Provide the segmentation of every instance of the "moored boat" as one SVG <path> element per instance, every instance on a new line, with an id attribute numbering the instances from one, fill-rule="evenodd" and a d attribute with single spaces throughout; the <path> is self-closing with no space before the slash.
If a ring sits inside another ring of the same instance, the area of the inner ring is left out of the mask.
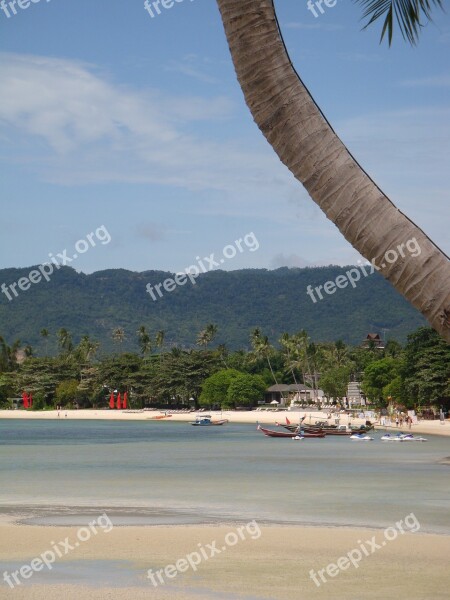
<path id="1" fill-rule="evenodd" d="M 372 441 L 374 438 L 367 435 L 360 434 L 356 433 L 355 433 L 351 435 L 349 439 L 353 440 L 366 441 Z"/>
<path id="2" fill-rule="evenodd" d="M 288 432 L 276 431 L 267 429 L 262 427 L 258 424 L 257 430 L 259 430 L 265 435 L 269 437 L 285 438 L 289 438 L 293 439 L 297 437 L 306 438 L 321 438 L 325 437 L 325 433 L 309 433 L 297 430 L 299 429 L 297 427 L 295 431 Z"/>
<path id="3" fill-rule="evenodd" d="M 429 440 L 420 436 L 416 437 L 411 434 L 407 434 L 397 433 L 396 435 L 392 435 L 387 433 L 381 437 L 381 441 L 400 442 L 410 442 L 415 441 L 424 442 Z"/>
<path id="4" fill-rule="evenodd" d="M 224 419 L 213 421 L 211 416 L 209 415 L 203 415 L 201 416 L 197 416 L 195 421 L 190 423 L 192 424 L 190 425 L 197 426 L 220 426 L 225 424 L 228 423 L 228 419 Z"/>

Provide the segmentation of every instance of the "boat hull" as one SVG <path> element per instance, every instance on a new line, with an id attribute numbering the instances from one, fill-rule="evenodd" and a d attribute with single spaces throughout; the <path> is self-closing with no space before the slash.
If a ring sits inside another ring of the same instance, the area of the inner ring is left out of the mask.
<path id="1" fill-rule="evenodd" d="M 288 432 L 276 431 L 263 428 L 260 426 L 258 426 L 258 430 L 260 431 L 265 435 L 269 437 L 280 438 L 288 438 L 292 439 L 297 437 L 308 438 L 324 438 L 326 434 L 322 433 L 311 433 L 295 431 Z"/>

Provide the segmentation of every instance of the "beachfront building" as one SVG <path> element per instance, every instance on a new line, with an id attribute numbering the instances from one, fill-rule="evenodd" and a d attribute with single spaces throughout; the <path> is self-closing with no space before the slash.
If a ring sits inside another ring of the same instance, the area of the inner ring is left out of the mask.
<path id="1" fill-rule="evenodd" d="M 365 399 L 362 393 L 361 386 L 360 382 L 352 381 L 348 383 L 347 392 L 347 402 L 349 409 L 353 405 L 358 406 L 365 405 Z"/>
<path id="2" fill-rule="evenodd" d="M 302 384 L 277 384 L 268 388 L 265 393 L 264 404 L 271 404 L 276 402 L 281 406 L 294 406 L 294 404 L 306 404 L 310 402 L 319 402 L 323 401 L 324 393 L 322 390 L 314 390 Z"/>
<path id="3" fill-rule="evenodd" d="M 366 337 L 363 341 L 362 343 L 362 347 L 367 348 L 385 349 L 384 348 L 384 343 L 381 337 L 378 333 L 368 333 Z"/>

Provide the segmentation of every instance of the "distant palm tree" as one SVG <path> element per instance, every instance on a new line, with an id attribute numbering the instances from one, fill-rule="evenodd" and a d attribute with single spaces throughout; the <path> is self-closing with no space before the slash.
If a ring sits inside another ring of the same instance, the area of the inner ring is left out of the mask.
<path id="1" fill-rule="evenodd" d="M 293 368 L 297 368 L 301 371 L 304 384 L 307 385 L 307 375 L 308 373 L 312 384 L 314 399 L 317 399 L 317 394 L 315 382 L 315 378 L 311 376 L 312 371 L 311 366 L 311 362 L 309 358 L 310 341 L 306 330 L 302 330 L 293 336 L 293 360 L 292 364 Z"/>
<path id="2" fill-rule="evenodd" d="M 162 350 L 164 344 L 165 338 L 165 331 L 163 330 L 159 330 L 161 331 L 158 331 L 155 337 L 155 343 L 156 347 Z"/>
<path id="3" fill-rule="evenodd" d="M 112 333 L 112 337 L 113 341 L 121 346 L 123 343 L 126 337 L 124 329 L 121 327 L 117 327 L 119 328 L 114 329 Z"/>
<path id="4" fill-rule="evenodd" d="M 72 352 L 73 348 L 72 336 L 68 330 L 64 328 L 62 328 L 57 331 L 58 346 L 61 354 L 69 355 Z"/>
<path id="5" fill-rule="evenodd" d="M 218 329 L 217 325 L 212 324 L 208 324 L 205 329 L 200 332 L 197 338 L 197 345 L 201 346 L 205 348 L 213 341 L 216 336 Z"/>
<path id="6" fill-rule="evenodd" d="M 224 364 L 226 369 L 229 369 L 228 365 L 226 361 L 226 357 L 228 356 L 228 349 L 227 349 L 225 344 L 221 344 L 217 347 L 217 351 L 221 360 Z"/>
<path id="7" fill-rule="evenodd" d="M 33 349 L 31 345 L 29 344 L 27 344 L 24 348 L 24 353 L 25 357 L 29 358 L 33 356 Z"/>
<path id="8" fill-rule="evenodd" d="M 286 357 L 286 364 L 288 369 L 292 375 L 296 386 L 298 383 L 295 374 L 295 372 L 292 366 L 292 354 L 295 348 L 295 344 L 294 340 L 290 337 L 289 333 L 283 333 L 279 341 L 280 344 L 284 350 Z"/>
<path id="9" fill-rule="evenodd" d="M 149 335 L 145 326 L 140 326 L 140 327 L 137 333 L 138 337 L 138 340 L 142 356 L 146 355 L 152 351 L 152 345 L 150 335 Z"/>
<path id="10" fill-rule="evenodd" d="M 273 378 L 276 384 L 279 385 L 271 363 L 270 358 L 273 353 L 273 349 L 270 344 L 267 336 L 263 336 L 259 328 L 255 328 L 251 334 L 251 337 L 250 337 L 254 355 L 256 359 L 263 359 L 267 361 L 270 370 Z"/>
<path id="11" fill-rule="evenodd" d="M 9 346 L 4 339 L 0 335 L 0 371 L 6 371 L 14 370 L 17 366 L 17 354 L 21 344 L 20 340 L 15 341 L 12 346 Z"/>
<path id="12" fill-rule="evenodd" d="M 97 351 L 100 344 L 91 340 L 88 335 L 84 335 L 75 351 L 77 359 L 82 363 L 89 363 Z"/>
<path id="13" fill-rule="evenodd" d="M 155 345 L 159 350 L 159 358 L 160 364 L 162 364 L 163 358 L 163 350 L 165 339 L 165 331 L 163 330 L 159 330 L 156 335 L 155 338 Z"/>
<path id="14" fill-rule="evenodd" d="M 45 355 L 47 358 L 48 354 L 48 344 L 49 332 L 46 328 L 42 328 L 40 332 L 40 336 L 45 339 Z"/>

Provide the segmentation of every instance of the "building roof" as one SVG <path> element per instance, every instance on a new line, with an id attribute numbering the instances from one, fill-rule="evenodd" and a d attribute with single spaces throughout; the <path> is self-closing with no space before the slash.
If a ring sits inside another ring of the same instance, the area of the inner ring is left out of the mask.
<path id="1" fill-rule="evenodd" d="M 308 387 L 303 384 L 277 384 L 270 387 L 265 391 L 270 392 L 294 392 L 307 390 L 311 390 L 312 389 Z"/>

